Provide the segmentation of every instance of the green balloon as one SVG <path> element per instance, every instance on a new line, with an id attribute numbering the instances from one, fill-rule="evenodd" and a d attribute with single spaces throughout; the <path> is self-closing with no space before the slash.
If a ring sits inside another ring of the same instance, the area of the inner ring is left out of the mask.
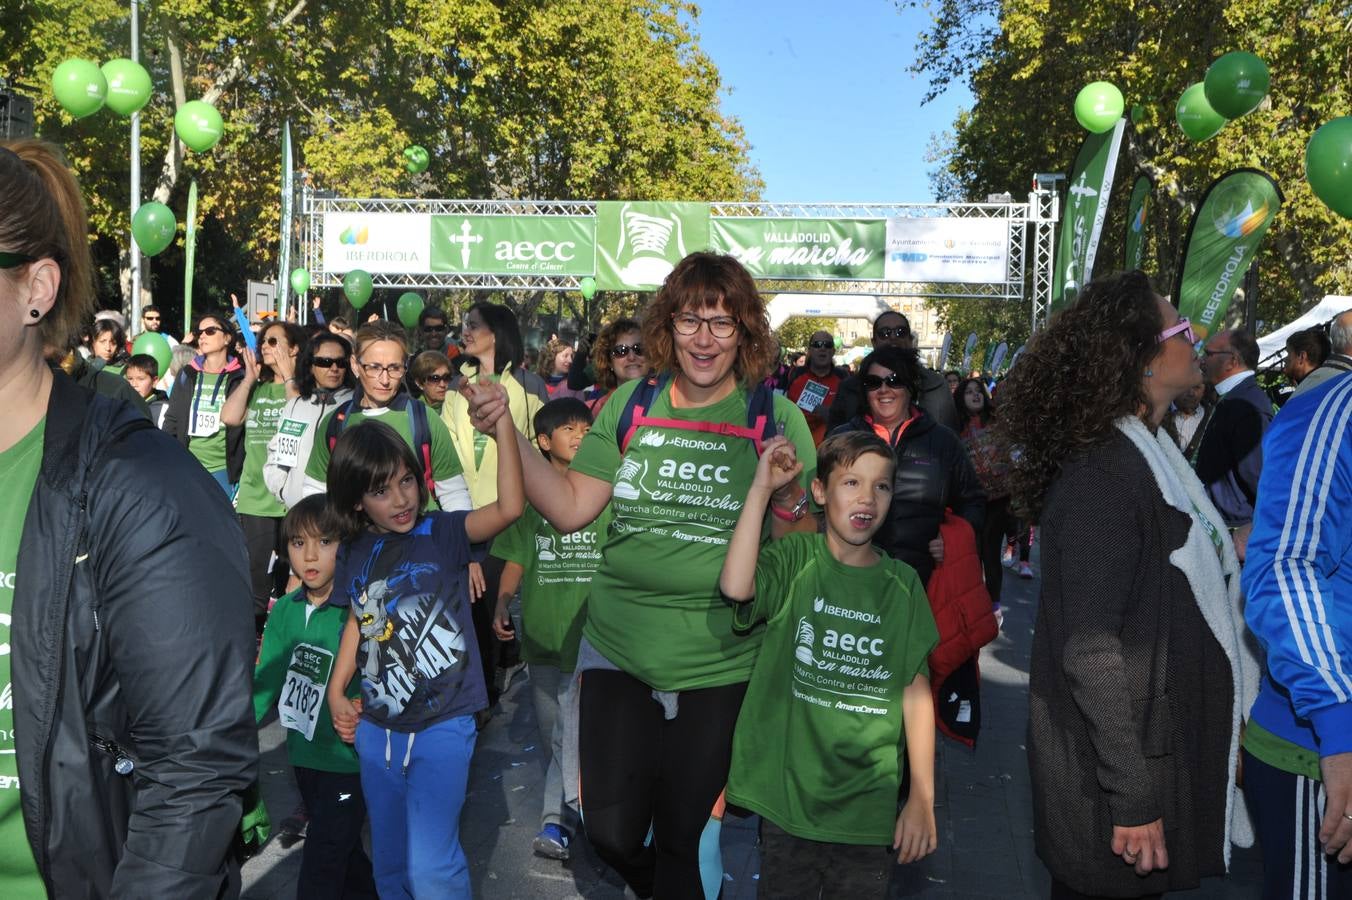
<path id="1" fill-rule="evenodd" d="M 292 270 L 289 277 L 290 284 L 294 292 L 299 295 L 303 295 L 308 291 L 311 281 L 310 273 L 305 268 L 297 268 Z"/>
<path id="2" fill-rule="evenodd" d="M 342 285 L 344 294 L 355 309 L 360 309 L 368 302 L 373 290 L 372 276 L 364 270 L 356 269 L 346 274 Z"/>
<path id="3" fill-rule="evenodd" d="M 595 278 L 590 276 L 586 276 L 579 280 L 579 290 L 584 299 L 589 300 L 594 296 L 597 290 L 597 284 Z"/>
<path id="4" fill-rule="evenodd" d="M 129 116 L 141 110 L 150 99 L 153 87 L 150 75 L 144 67 L 131 59 L 120 58 L 111 60 L 104 64 L 101 71 L 107 81 L 107 91 L 106 102 L 108 107 L 120 115 Z"/>
<path id="5" fill-rule="evenodd" d="M 132 220 L 132 232 L 141 251 L 147 255 L 154 256 L 166 249 L 175 238 L 177 226 L 173 212 L 164 204 L 154 201 L 140 205 Z"/>
<path id="6" fill-rule="evenodd" d="M 181 141 L 191 149 L 197 152 L 204 152 L 214 146 L 222 137 L 224 128 L 223 120 L 220 114 L 212 105 L 201 100 L 191 100 L 181 106 L 174 117 L 175 131 Z"/>
<path id="7" fill-rule="evenodd" d="M 406 159 L 406 168 L 408 172 L 415 174 L 426 171 L 430 163 L 430 158 L 427 150 L 419 145 L 411 145 L 403 151 Z"/>
<path id="8" fill-rule="evenodd" d="M 1110 83 L 1100 81 L 1089 84 L 1082 88 L 1075 99 L 1074 110 L 1077 121 L 1087 130 L 1093 133 L 1103 133 L 1111 129 L 1122 116 L 1124 105 L 1123 97 L 1119 89 Z"/>
<path id="9" fill-rule="evenodd" d="M 424 302 L 421 296 L 413 292 L 405 292 L 398 297 L 396 310 L 399 319 L 406 328 L 414 328 L 424 307 Z"/>
<path id="10" fill-rule="evenodd" d="M 1352 115 L 1331 120 L 1315 131 L 1307 146 L 1305 158 L 1306 177 L 1315 195 L 1333 211 L 1344 218 L 1352 218 Z"/>
<path id="11" fill-rule="evenodd" d="M 1193 141 L 1202 142 L 1210 139 L 1220 132 L 1227 120 L 1212 108 L 1208 102 L 1202 82 L 1190 86 L 1182 94 L 1176 107 L 1176 120 L 1186 135 Z"/>
<path id="12" fill-rule="evenodd" d="M 96 113 L 103 105 L 107 95 L 108 85 L 103 73 L 95 63 L 84 59 L 74 58 L 62 62 L 55 70 L 52 77 L 53 93 L 61 107 L 77 119 Z"/>
<path id="13" fill-rule="evenodd" d="M 1259 57 L 1247 51 L 1233 51 L 1225 54 L 1212 63 L 1205 76 L 1204 88 L 1207 101 L 1217 113 L 1229 119 L 1236 119 L 1256 109 L 1267 94 L 1270 86 L 1270 77 L 1267 67 Z"/>
<path id="14" fill-rule="evenodd" d="M 143 332 L 134 340 L 132 348 L 133 354 L 145 354 L 154 357 L 158 363 L 159 373 L 162 376 L 168 372 L 172 358 L 172 350 L 165 335 L 155 332 Z"/>

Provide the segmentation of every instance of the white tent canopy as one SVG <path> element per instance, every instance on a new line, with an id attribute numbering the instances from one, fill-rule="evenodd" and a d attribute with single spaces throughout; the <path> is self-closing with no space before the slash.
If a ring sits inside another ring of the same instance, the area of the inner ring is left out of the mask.
<path id="1" fill-rule="evenodd" d="M 1287 340 L 1294 333 L 1323 324 L 1335 316 L 1352 308 L 1352 296 L 1334 295 L 1326 295 L 1318 304 L 1288 324 L 1261 337 L 1258 342 L 1259 348 L 1259 359 L 1264 360 L 1283 351 Z"/>
<path id="2" fill-rule="evenodd" d="M 767 305 L 767 312 L 772 330 L 776 330 L 791 316 L 806 316 L 832 318 L 864 318 L 871 321 L 883 312 L 890 311 L 892 307 L 882 298 L 874 295 L 821 293 L 817 294 L 782 293 L 775 296 Z"/>

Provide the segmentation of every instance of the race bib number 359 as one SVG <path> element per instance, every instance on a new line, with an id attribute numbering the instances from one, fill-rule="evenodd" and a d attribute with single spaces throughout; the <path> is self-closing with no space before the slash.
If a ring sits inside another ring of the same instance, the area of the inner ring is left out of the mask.
<path id="1" fill-rule="evenodd" d="M 283 727 L 295 730 L 304 735 L 307 741 L 312 740 L 333 662 L 333 654 L 328 650 L 301 642 L 295 647 L 278 703 L 279 720 Z"/>

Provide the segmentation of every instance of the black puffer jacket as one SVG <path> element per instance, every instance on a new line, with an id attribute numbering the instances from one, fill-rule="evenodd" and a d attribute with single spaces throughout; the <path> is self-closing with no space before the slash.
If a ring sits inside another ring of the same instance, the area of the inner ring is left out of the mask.
<path id="1" fill-rule="evenodd" d="M 57 371 L 45 422 L 41 468 L 24 520 L 16 573 L 11 630 L 15 739 L 24 823 L 37 864 L 52 898 L 152 897 L 215 898 L 228 895 L 227 854 L 241 819 L 241 793 L 254 781 L 258 752 L 251 703 L 253 636 L 249 582 L 242 535 L 223 492 L 194 459 L 129 405 L 90 393 Z"/>
<path id="2" fill-rule="evenodd" d="M 175 380 L 161 428 L 173 437 L 184 447 L 188 446 L 192 414 L 192 401 L 197 382 L 201 374 L 201 356 L 181 369 Z M 246 427 L 242 424 L 235 426 L 225 426 L 227 453 L 227 474 L 231 483 L 238 483 L 242 473 L 245 452 L 244 441 Z M 225 371 L 226 377 L 225 398 L 229 397 L 245 378 L 243 368 L 238 359 L 232 357 Z"/>
<path id="3" fill-rule="evenodd" d="M 925 410 L 900 434 L 887 437 L 899 459 L 894 481 L 893 497 L 887 520 L 873 541 L 892 557 L 903 561 L 915 568 L 923 583 L 927 583 L 933 568 L 933 560 L 928 551 L 928 543 L 938 536 L 945 509 L 950 507 L 979 533 L 984 516 L 986 498 L 966 450 L 958 436 L 948 428 L 935 422 Z M 831 432 L 836 434 L 858 430 L 874 432 L 874 426 L 864 416 L 858 416 Z"/>

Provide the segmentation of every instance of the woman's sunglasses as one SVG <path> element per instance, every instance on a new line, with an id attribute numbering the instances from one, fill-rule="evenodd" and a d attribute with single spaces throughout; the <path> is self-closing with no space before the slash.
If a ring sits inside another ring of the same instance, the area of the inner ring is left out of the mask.
<path id="1" fill-rule="evenodd" d="M 893 389 L 901 389 L 905 388 L 902 378 L 898 373 L 892 373 L 885 377 L 869 374 L 861 375 L 861 384 L 866 391 L 873 392 L 882 388 L 884 384 Z"/>
<path id="2" fill-rule="evenodd" d="M 626 357 L 632 354 L 637 357 L 643 356 L 642 346 L 638 343 L 630 345 L 619 344 L 614 346 L 611 350 L 611 354 L 612 358 L 618 359 Z"/>
<path id="3" fill-rule="evenodd" d="M 214 326 L 206 326 L 199 329 L 198 333 L 202 335 L 211 336 L 224 333 L 224 329 Z"/>
<path id="4" fill-rule="evenodd" d="M 337 357 L 336 358 L 316 356 L 312 358 L 311 365 L 315 368 L 332 368 L 347 367 L 349 358 L 347 356 Z"/>
<path id="5" fill-rule="evenodd" d="M 822 341 L 811 341 L 809 344 L 810 349 L 833 349 L 834 345 L 832 341 Z"/>
<path id="6" fill-rule="evenodd" d="M 436 373 L 425 376 L 422 381 L 426 384 L 449 384 L 452 380 L 453 376 L 449 374 Z"/>
<path id="7" fill-rule="evenodd" d="M 1189 344 L 1193 344 L 1197 343 L 1197 338 L 1191 326 L 1190 320 L 1183 316 L 1175 325 L 1165 329 L 1157 335 L 1157 343 L 1161 343 L 1178 334 L 1183 334 Z"/>

